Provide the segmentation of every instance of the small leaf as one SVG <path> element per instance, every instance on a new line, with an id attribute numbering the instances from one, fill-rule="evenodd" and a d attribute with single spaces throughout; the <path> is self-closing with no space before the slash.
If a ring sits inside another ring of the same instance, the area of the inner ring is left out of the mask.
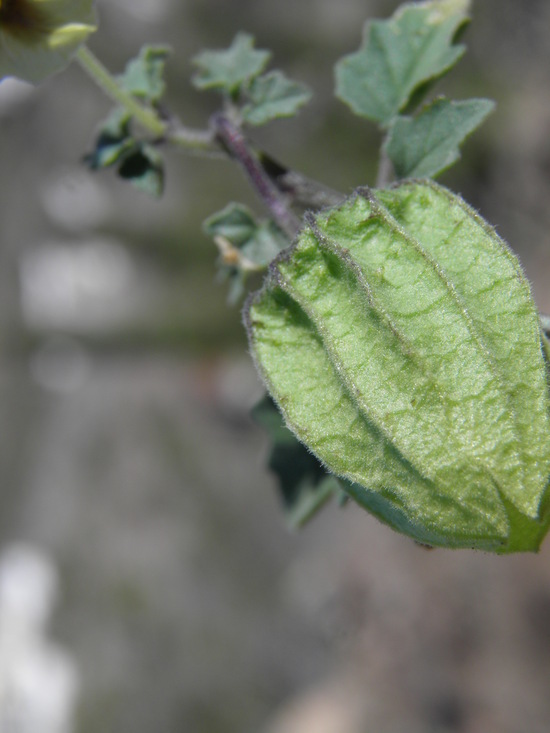
<path id="1" fill-rule="evenodd" d="M 164 170 L 163 159 L 156 149 L 150 145 L 145 143 L 136 143 L 133 149 L 125 155 L 118 169 L 119 176 L 130 181 L 135 188 L 154 197 L 161 197 L 164 187 Z"/>
<path id="2" fill-rule="evenodd" d="M 99 129 L 94 149 L 84 157 L 84 162 L 93 170 L 112 166 L 119 162 L 124 156 L 135 144 L 131 137 L 129 128 L 130 116 L 124 108 L 115 108 Z"/>
<path id="3" fill-rule="evenodd" d="M 230 203 L 222 210 L 212 215 L 204 221 L 203 226 L 204 231 L 212 237 L 219 235 L 223 236 L 229 240 L 233 245 L 240 248 L 252 239 L 257 228 L 257 223 L 255 218 L 248 208 L 240 204 L 234 203 Z"/>
<path id="4" fill-rule="evenodd" d="M 152 103 L 159 102 L 165 91 L 164 73 L 166 60 L 171 52 L 169 48 L 164 46 L 154 46 L 146 45 L 141 48 L 138 56 L 127 64 L 125 71 L 119 79 L 124 89 L 132 95 Z"/>
<path id="5" fill-rule="evenodd" d="M 280 71 L 272 71 L 253 80 L 247 90 L 247 95 L 250 101 L 242 110 L 242 114 L 244 121 L 254 125 L 261 125 L 275 118 L 293 116 L 298 109 L 309 101 L 311 94 L 308 88 L 304 85 L 289 79 Z"/>
<path id="6" fill-rule="evenodd" d="M 254 50 L 254 38 L 246 33 L 239 33 L 234 39 L 231 46 L 227 50 L 221 51 L 206 50 L 200 53 L 193 59 L 193 63 L 198 67 L 198 72 L 192 79 L 193 84 L 200 89 L 218 89 L 232 96 L 237 95 L 242 85 L 260 74 L 266 66 L 271 55 L 267 50 Z"/>
<path id="7" fill-rule="evenodd" d="M 234 303 L 242 296 L 246 279 L 248 273 L 265 269 L 281 250 L 289 245 L 289 241 L 277 226 L 270 220 L 258 221 L 247 207 L 240 204 L 231 203 L 222 210 L 209 217 L 203 224 L 204 231 L 213 238 L 220 250 L 220 273 L 222 278 L 230 280 L 230 302 Z"/>
<path id="8" fill-rule="evenodd" d="M 440 77 L 451 69 L 463 54 L 464 46 L 453 43 L 458 32 L 468 20 L 469 0 L 432 0 L 401 6 L 389 20 L 371 22 L 366 25 L 363 43 L 359 51 L 341 59 L 335 67 L 336 81 L 336 95 L 357 114 L 365 117 L 386 127 L 395 115 L 406 107 L 415 91 Z"/>
<path id="9" fill-rule="evenodd" d="M 259 268 L 264 268 L 289 244 L 288 240 L 278 227 L 270 220 L 257 220 L 247 207 L 240 204 L 230 203 L 224 209 L 209 217 L 203 224 L 204 231 L 212 237 L 221 236 L 228 240 L 233 246 L 239 250 L 240 254 Z"/>
<path id="10" fill-rule="evenodd" d="M 92 170 L 116 166 L 118 175 L 123 178 L 129 180 L 136 188 L 156 197 L 162 194 L 164 183 L 164 169 L 162 156 L 152 145 L 134 138 L 130 130 L 130 117 L 124 109 L 116 108 L 102 125 L 97 138 L 94 150 L 85 156 L 84 161 Z"/>
<path id="11" fill-rule="evenodd" d="M 440 98 L 425 107 L 416 118 L 397 116 L 390 126 L 385 148 L 387 153 L 393 164 L 397 178 L 416 177 L 434 177 L 449 167 L 460 158 L 459 146 L 485 119 L 493 110 L 495 105 L 492 101 L 484 99 L 474 99 L 458 102 Z"/>
<path id="12" fill-rule="evenodd" d="M 331 472 L 343 480 L 342 488 L 360 504 L 395 529 L 429 545 L 477 548 L 501 553 L 537 550 L 550 525 L 550 400 L 538 313 L 519 262 L 490 226 L 459 197 L 432 182 L 409 181 L 375 193 L 364 188 L 340 206 L 311 217 L 292 247 L 272 264 L 263 289 L 249 300 L 245 313 L 251 349 L 259 369 L 288 426 Z"/>
<path id="13" fill-rule="evenodd" d="M 280 493 L 288 523 L 291 528 L 302 527 L 332 496 L 340 494 L 341 490 L 338 482 L 295 437 L 286 427 L 279 411 L 271 399 L 267 395 L 252 409 L 252 415 L 256 422 L 266 429 L 272 442 L 268 465 L 278 479 Z"/>

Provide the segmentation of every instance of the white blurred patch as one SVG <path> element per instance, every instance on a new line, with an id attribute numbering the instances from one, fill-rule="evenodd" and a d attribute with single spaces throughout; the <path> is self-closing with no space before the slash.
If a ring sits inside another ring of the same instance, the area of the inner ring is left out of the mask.
<path id="1" fill-rule="evenodd" d="M 8 623 L 16 635 L 20 628 L 25 633 L 30 631 L 41 633 L 51 613 L 57 595 L 58 580 L 55 568 L 46 556 L 26 545 L 19 544 L 9 547 L 0 558 L 0 621 L 4 624 Z"/>
<path id="2" fill-rule="evenodd" d="M 71 733 L 78 688 L 78 674 L 75 664 L 68 654 L 45 637 L 46 626 L 51 614 L 58 590 L 58 578 L 56 568 L 47 556 L 34 548 L 23 544 L 10 546 L 0 557 L 0 731 L 19 733 Z"/>
<path id="3" fill-rule="evenodd" d="M 42 188 L 41 197 L 43 208 L 50 219 L 59 226 L 74 232 L 82 231 L 96 227 L 107 219 L 111 212 L 111 205 L 108 194 L 94 178 L 91 172 L 85 170 L 64 168 L 51 175 Z"/>
<path id="4" fill-rule="evenodd" d="M 104 328 L 120 324 L 132 310 L 132 292 L 135 288 L 135 273 L 130 259 L 124 248 L 115 240 L 95 238 L 72 244 L 46 242 L 24 254 L 20 262 L 20 271 L 22 310 L 27 325 L 37 328 L 84 329 Z"/>
<path id="5" fill-rule="evenodd" d="M 28 83 L 12 78 L 7 78 L 0 81 L 0 118 L 9 114 L 19 106 L 24 103 L 35 90 L 35 87 Z"/>

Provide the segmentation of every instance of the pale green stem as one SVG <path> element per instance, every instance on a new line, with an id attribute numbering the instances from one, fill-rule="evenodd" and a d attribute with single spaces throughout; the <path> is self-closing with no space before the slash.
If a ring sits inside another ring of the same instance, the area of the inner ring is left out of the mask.
<path id="1" fill-rule="evenodd" d="M 156 137 L 161 137 L 166 133 L 168 126 L 154 111 L 139 103 L 134 97 L 124 90 L 113 76 L 86 46 L 82 45 L 76 54 L 76 58 L 82 67 L 88 74 L 109 97 L 122 106 L 131 114 L 135 121 Z"/>
<path id="2" fill-rule="evenodd" d="M 376 183 L 376 188 L 385 188 L 394 180 L 395 176 L 393 165 L 384 147 L 382 145 L 380 153 L 379 165 Z"/>
<path id="3" fill-rule="evenodd" d="M 207 154 L 227 158 L 227 154 L 222 149 L 215 141 L 213 132 L 209 130 L 194 130 L 182 125 L 178 125 L 166 131 L 166 138 L 167 142 L 184 149 L 192 153 Z"/>
<path id="4" fill-rule="evenodd" d="M 208 130 L 192 130 L 180 124 L 174 125 L 162 120 L 154 110 L 146 106 L 122 88 L 117 80 L 94 55 L 87 46 L 83 45 L 76 54 L 76 58 L 84 70 L 111 99 L 126 109 L 133 119 L 152 135 L 157 138 L 165 138 L 169 143 L 192 152 L 226 155 L 215 141 L 213 133 Z"/>

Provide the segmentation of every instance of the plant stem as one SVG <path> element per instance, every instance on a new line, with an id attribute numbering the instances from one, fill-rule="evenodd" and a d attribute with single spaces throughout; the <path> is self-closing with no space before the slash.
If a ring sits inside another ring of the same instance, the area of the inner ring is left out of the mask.
<path id="1" fill-rule="evenodd" d="M 345 199 L 345 195 L 304 176 L 298 172 L 287 168 L 276 161 L 263 151 L 257 151 L 257 156 L 263 170 L 279 191 L 292 200 L 292 203 L 305 208 L 317 210 L 329 206 L 335 206 L 339 204 Z"/>
<path id="2" fill-rule="evenodd" d="M 232 157 L 240 164 L 252 185 L 271 213 L 278 226 L 293 240 L 300 227 L 300 220 L 290 211 L 288 203 L 267 174 L 258 158 L 250 148 L 245 138 L 238 127 L 222 113 L 214 115 L 211 119 L 212 125 L 219 139 Z"/>
<path id="3" fill-rule="evenodd" d="M 188 128 L 178 122 L 166 121 L 160 118 L 156 110 L 146 106 L 125 90 L 118 81 L 86 46 L 81 46 L 76 56 L 81 66 L 99 87 L 114 101 L 126 109 L 135 121 L 156 138 L 165 138 L 167 142 L 191 152 L 225 155 L 219 145 L 215 142 L 213 133 L 209 130 L 196 130 Z"/>
<path id="4" fill-rule="evenodd" d="M 264 160 L 253 152 L 237 125 L 221 112 L 212 118 L 212 130 L 195 130 L 186 127 L 176 120 L 163 120 L 156 110 L 146 105 L 124 89 L 121 84 L 84 44 L 76 54 L 76 58 L 84 70 L 101 89 L 114 101 L 125 109 L 139 125 L 155 138 L 163 140 L 189 152 L 224 156 L 228 154 L 242 166 L 254 188 L 261 197 L 279 226 L 290 238 L 294 237 L 300 226 L 299 219 L 290 211 L 288 199 L 282 192 L 298 202 L 305 196 L 308 204 L 318 208 L 340 196 L 296 174 L 288 171 L 277 180 L 271 179 L 269 169 L 274 164 L 266 155 Z"/>
<path id="5" fill-rule="evenodd" d="M 192 129 L 182 125 L 179 122 L 169 127 L 166 132 L 166 141 L 191 153 L 206 154 L 214 156 L 227 158 L 227 153 L 216 143 L 214 135 L 211 130 Z"/>
<path id="6" fill-rule="evenodd" d="M 376 183 L 376 188 L 386 188 L 394 178 L 394 172 L 392 163 L 383 145 L 382 146 L 380 152 L 379 165 Z"/>
<path id="7" fill-rule="evenodd" d="M 76 54 L 76 58 L 82 67 L 88 74 L 108 96 L 127 110 L 138 123 L 155 137 L 163 137 L 168 129 L 168 125 L 158 117 L 154 111 L 140 103 L 130 94 L 124 90 L 116 79 L 84 44 Z"/>

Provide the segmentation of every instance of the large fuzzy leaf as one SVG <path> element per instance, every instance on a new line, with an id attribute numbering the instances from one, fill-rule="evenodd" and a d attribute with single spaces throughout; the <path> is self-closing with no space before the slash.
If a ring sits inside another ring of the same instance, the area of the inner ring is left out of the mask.
<path id="1" fill-rule="evenodd" d="M 491 228 L 457 196 L 430 182 L 409 182 L 375 194 L 363 189 L 340 207 L 311 218 L 292 249 L 274 261 L 264 288 L 248 303 L 247 318 L 251 348 L 268 388 L 291 429 L 328 469 L 345 480 L 344 488 L 354 499 L 390 525 L 424 543 L 452 547 L 475 547 L 498 552 L 537 550 L 549 523 L 545 494 L 550 470 L 549 398 L 537 311 L 518 261 Z"/>

